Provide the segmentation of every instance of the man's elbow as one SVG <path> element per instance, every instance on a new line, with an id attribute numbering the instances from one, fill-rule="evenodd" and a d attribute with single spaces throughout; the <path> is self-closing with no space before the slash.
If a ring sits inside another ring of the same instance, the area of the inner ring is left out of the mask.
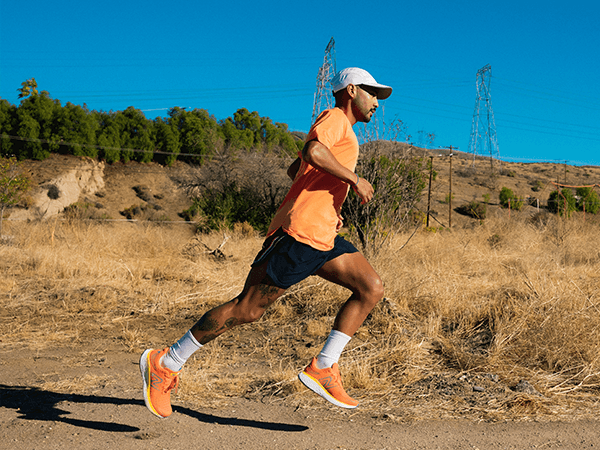
<path id="1" fill-rule="evenodd" d="M 314 159 L 314 154 L 316 149 L 318 149 L 318 144 L 317 146 L 318 141 L 314 140 L 307 142 L 304 146 L 302 150 L 302 160 L 310 164 Z"/>

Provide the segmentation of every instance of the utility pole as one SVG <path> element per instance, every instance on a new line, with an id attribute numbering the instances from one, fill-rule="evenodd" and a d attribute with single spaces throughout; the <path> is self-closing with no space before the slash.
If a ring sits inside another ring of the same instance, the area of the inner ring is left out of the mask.
<path id="1" fill-rule="evenodd" d="M 427 212 L 426 225 L 427 229 L 429 227 L 430 209 L 431 193 L 431 189 L 433 173 L 433 156 L 430 156 L 430 165 L 429 184 L 428 195 L 427 208 Z"/>
<path id="2" fill-rule="evenodd" d="M 449 223 L 448 227 L 451 228 L 452 226 L 452 158 L 453 154 L 452 150 L 454 149 L 458 149 L 458 147 L 454 147 L 451 145 L 448 147 L 450 151 L 449 158 Z"/>
<path id="3" fill-rule="evenodd" d="M 331 81 L 337 71 L 336 70 L 335 43 L 333 36 L 329 42 L 325 50 L 325 54 L 323 64 L 318 71 L 314 101 L 311 125 L 314 123 L 318 115 L 324 110 L 334 106 Z"/>
<path id="4" fill-rule="evenodd" d="M 476 80 L 477 95 L 473 117 L 471 134 L 469 144 L 469 149 L 473 156 L 473 167 L 477 154 L 482 155 L 489 152 L 492 175 L 494 172 L 494 159 L 495 157 L 500 165 L 499 150 L 497 140 L 496 129 L 491 101 L 490 83 L 491 77 L 491 67 L 489 64 L 477 71 Z"/>
<path id="5" fill-rule="evenodd" d="M 449 189 L 448 198 L 449 212 L 448 210 L 449 216 L 449 223 L 448 228 L 452 228 L 452 162 L 453 150 L 458 150 L 460 147 L 455 147 L 451 145 L 443 148 L 450 150 L 449 157 Z"/>

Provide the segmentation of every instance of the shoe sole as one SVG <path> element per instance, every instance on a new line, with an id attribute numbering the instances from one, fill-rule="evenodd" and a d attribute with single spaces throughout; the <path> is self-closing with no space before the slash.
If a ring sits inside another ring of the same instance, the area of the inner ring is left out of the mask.
<path id="1" fill-rule="evenodd" d="M 336 406 L 343 408 L 350 409 L 354 409 L 359 405 L 349 405 L 338 400 L 332 395 L 313 377 L 307 373 L 303 371 L 298 376 L 299 380 L 309 389 L 329 402 Z"/>
<path id="2" fill-rule="evenodd" d="M 143 391 L 145 404 L 149 411 L 156 416 L 162 419 L 167 417 L 159 414 L 154 408 L 150 400 L 150 377 L 151 379 L 150 370 L 150 365 L 149 356 L 153 349 L 148 349 L 141 355 L 140 359 L 139 366 L 143 381 Z"/>

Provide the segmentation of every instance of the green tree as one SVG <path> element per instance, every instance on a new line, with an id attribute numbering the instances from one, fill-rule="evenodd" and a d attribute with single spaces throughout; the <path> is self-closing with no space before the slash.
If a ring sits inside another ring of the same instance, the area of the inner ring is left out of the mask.
<path id="1" fill-rule="evenodd" d="M 0 237 L 2 236 L 4 212 L 7 207 L 13 206 L 20 201 L 29 188 L 31 180 L 19 172 L 17 159 L 13 157 L 8 159 L 0 157 Z"/>
<path id="2" fill-rule="evenodd" d="M 261 144 L 262 139 L 261 126 L 261 118 L 256 111 L 250 112 L 245 108 L 241 108 L 236 111 L 233 116 L 233 123 L 238 130 L 248 132 L 246 135 L 249 137 L 252 136 L 252 141 L 248 148 L 257 147 Z"/>
<path id="3" fill-rule="evenodd" d="M 18 136 L 26 139 L 15 145 L 15 153 L 20 160 L 25 158 L 43 160 L 47 158 L 50 154 L 51 150 L 57 150 L 59 144 L 51 143 L 53 135 L 52 130 L 53 118 L 56 111 L 60 109 L 60 101 L 51 99 L 48 92 L 43 91 L 39 94 L 32 94 L 28 97 L 23 99 L 17 110 L 16 129 Z"/>
<path id="4" fill-rule="evenodd" d="M 96 146 L 96 131 L 98 124 L 92 115 L 85 106 L 83 107 L 68 102 L 65 106 L 56 110 L 53 119 L 53 130 L 52 141 L 59 143 L 57 151 L 60 153 L 71 154 L 78 156 L 87 156 L 95 158 L 98 156 L 98 150 Z"/>
<path id="5" fill-rule="evenodd" d="M 304 144 L 303 141 L 298 140 L 293 137 L 292 133 L 289 132 L 288 125 L 284 123 L 275 123 L 275 125 L 279 131 L 279 144 L 281 148 L 285 151 L 285 153 L 294 158 L 296 157 L 299 151 L 301 151 Z"/>
<path id="6" fill-rule="evenodd" d="M 24 138 L 24 140 L 15 142 L 14 148 L 14 152 L 18 157 L 20 159 L 30 159 L 43 160 L 49 157 L 50 152 L 47 146 L 43 146 L 41 141 L 39 140 L 41 127 L 35 119 L 27 115 L 20 115 L 18 123 L 17 134 L 19 137 Z"/>
<path id="7" fill-rule="evenodd" d="M 191 157 L 187 156 L 184 158 L 200 164 L 203 164 L 211 158 L 220 139 L 217 120 L 206 111 L 202 109 L 196 109 L 192 111 L 186 111 L 180 108 L 174 108 L 169 111 L 169 122 L 179 131 L 179 140 L 181 144 L 181 153 L 196 155 Z"/>
<path id="8" fill-rule="evenodd" d="M 21 83 L 21 88 L 17 89 L 19 92 L 18 98 L 23 98 L 27 97 L 31 95 L 36 95 L 38 94 L 37 85 L 35 78 L 31 78 Z"/>
<path id="9" fill-rule="evenodd" d="M 249 149 L 253 148 L 254 137 L 252 131 L 248 130 L 239 130 L 235 125 L 231 118 L 228 118 L 220 123 L 220 130 L 223 136 L 225 145 L 230 149 L 234 150 L 243 149 Z"/>
<path id="10" fill-rule="evenodd" d="M 261 118 L 261 136 L 262 144 L 270 151 L 276 148 L 281 149 L 286 154 L 293 157 L 296 157 L 298 149 L 292 136 L 289 132 L 287 124 L 277 123 L 273 123 L 270 118 L 266 117 Z"/>
<path id="11" fill-rule="evenodd" d="M 110 164 L 119 161 L 121 158 L 121 138 L 119 125 L 116 120 L 116 113 L 110 112 L 93 112 L 94 121 L 98 124 L 96 129 L 97 135 L 96 140 L 99 151 L 98 156 Z"/>
<path id="12" fill-rule="evenodd" d="M 116 113 L 115 120 L 119 127 L 120 132 L 121 150 L 121 157 L 124 162 L 135 160 L 139 162 L 150 162 L 153 158 L 154 143 L 152 139 L 152 122 L 147 119 L 141 110 L 135 109 L 132 105 L 125 110 Z"/>
<path id="13" fill-rule="evenodd" d="M 577 203 L 577 208 L 581 211 L 590 212 L 588 213 L 597 214 L 600 209 L 600 198 L 596 192 L 592 187 L 581 187 L 576 189 Z"/>
<path id="14" fill-rule="evenodd" d="M 12 105 L 6 100 L 0 98 L 0 134 L 2 135 L 11 136 L 13 132 L 13 128 L 16 117 L 16 107 Z M 7 156 L 11 154 L 13 145 L 11 139 L 8 137 L 0 137 L 0 156 Z"/>
<path id="15" fill-rule="evenodd" d="M 560 191 L 556 190 L 551 192 L 549 196 L 548 203 L 548 208 L 551 212 L 556 213 L 563 214 L 569 217 L 572 212 L 577 210 L 577 203 L 575 198 L 571 189 L 565 188 Z"/>
<path id="16" fill-rule="evenodd" d="M 181 148 L 181 143 L 179 139 L 179 131 L 170 120 L 163 120 L 161 117 L 157 117 L 154 122 L 156 149 L 154 158 L 157 162 L 168 165 L 172 165 L 176 160 Z"/>

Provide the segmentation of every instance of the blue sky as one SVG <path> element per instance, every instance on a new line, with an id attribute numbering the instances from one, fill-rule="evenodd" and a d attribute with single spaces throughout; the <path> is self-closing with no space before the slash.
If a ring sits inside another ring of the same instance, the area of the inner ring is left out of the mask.
<path id="1" fill-rule="evenodd" d="M 435 147 L 453 146 L 468 152 L 476 95 L 476 72 L 487 64 L 492 65 L 491 98 L 501 159 L 526 162 L 541 161 L 600 165 L 600 61 L 599 2 L 574 0 L 570 2 L 528 0 L 495 2 L 465 1 L 365 2 L 267 1 L 263 2 L 135 1 L 74 2 L 65 0 L 20 2 L 0 0 L 0 97 L 18 106 L 17 90 L 25 80 L 34 77 L 40 87 L 62 103 L 87 104 L 90 109 L 116 111 L 132 106 L 144 111 L 147 117 L 165 116 L 171 106 L 203 108 L 220 120 L 230 116 L 240 107 L 289 125 L 291 130 L 307 131 L 311 120 L 317 74 L 330 38 L 334 37 L 337 69 L 355 65 L 370 71 L 377 81 L 394 87 L 393 95 L 382 104 L 386 120 L 401 119 L 417 145 L 419 131 L 436 134 Z"/>

